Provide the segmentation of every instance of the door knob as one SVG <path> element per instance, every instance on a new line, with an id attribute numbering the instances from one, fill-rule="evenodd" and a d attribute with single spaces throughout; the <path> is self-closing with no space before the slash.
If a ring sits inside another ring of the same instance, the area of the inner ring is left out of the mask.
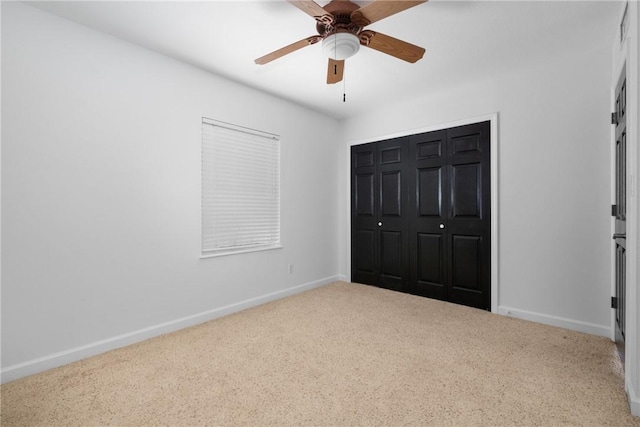
<path id="1" fill-rule="evenodd" d="M 445 227 L 445 225 L 441 223 L 439 226 L 440 229 L 444 229 Z"/>
<path id="2" fill-rule="evenodd" d="M 382 222 L 378 222 L 378 226 L 382 226 Z"/>

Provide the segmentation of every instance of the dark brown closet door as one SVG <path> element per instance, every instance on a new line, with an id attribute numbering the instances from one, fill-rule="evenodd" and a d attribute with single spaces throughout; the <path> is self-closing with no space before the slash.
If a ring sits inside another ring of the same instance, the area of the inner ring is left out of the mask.
<path id="1" fill-rule="evenodd" d="M 409 140 L 410 178 L 415 187 L 415 191 L 409 193 L 410 214 L 412 222 L 410 226 L 410 241 L 411 265 L 409 291 L 412 293 L 442 300 L 447 300 L 449 295 L 448 288 L 450 263 L 447 255 L 449 251 L 448 231 L 446 227 L 450 208 L 447 195 L 450 184 L 447 149 L 447 131 L 443 130 L 411 136 Z"/>
<path id="2" fill-rule="evenodd" d="M 488 121 L 484 123 L 458 127 L 448 130 L 448 143 L 450 179 L 449 195 L 450 203 L 449 215 L 446 227 L 450 248 L 448 256 L 450 261 L 449 301 L 490 310 L 490 270 L 491 264 L 490 231 L 490 125 Z"/>
<path id="3" fill-rule="evenodd" d="M 352 280 L 356 282 L 375 285 L 401 291 L 405 289 L 408 278 L 409 259 L 408 254 L 408 225 L 406 217 L 406 177 L 407 147 L 406 138 L 400 138 L 352 147 Z"/>
<path id="4" fill-rule="evenodd" d="M 625 345 L 626 290 L 626 208 L 627 204 L 626 187 L 626 161 L 627 155 L 626 132 L 626 65 L 622 71 L 616 86 L 616 108 L 614 125 L 616 138 L 615 143 L 615 199 L 616 203 L 614 208 L 615 224 L 615 232 L 613 236 L 615 243 L 615 294 L 612 306 L 615 310 L 615 339 L 621 357 L 624 363 Z"/>
<path id="5" fill-rule="evenodd" d="M 378 250 L 377 227 L 377 193 L 375 184 L 376 178 L 377 151 L 375 143 L 371 143 L 352 147 L 351 152 L 351 249 L 352 281 L 365 284 L 377 284 L 379 264 L 377 254 Z"/>
<path id="6" fill-rule="evenodd" d="M 415 184 L 415 191 L 409 191 L 410 243 L 410 258 L 411 266 L 409 290 L 413 293 L 484 309 L 490 309 L 490 123 L 485 122 L 411 136 L 409 140 L 410 169 L 408 173 L 411 182 Z"/>
<path id="7" fill-rule="evenodd" d="M 484 122 L 454 128 L 352 147 L 352 281 L 379 286 L 490 310 L 490 253 L 490 122 Z"/>

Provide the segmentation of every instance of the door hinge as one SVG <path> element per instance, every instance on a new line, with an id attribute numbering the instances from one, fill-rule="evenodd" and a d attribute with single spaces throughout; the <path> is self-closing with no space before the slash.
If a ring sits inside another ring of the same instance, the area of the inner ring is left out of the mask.
<path id="1" fill-rule="evenodd" d="M 613 125 L 617 125 L 618 123 L 618 114 L 616 112 L 612 112 L 614 113 L 611 113 L 611 124 Z"/>
<path id="2" fill-rule="evenodd" d="M 611 214 L 613 217 L 617 217 L 617 205 L 611 205 Z"/>
<path id="3" fill-rule="evenodd" d="M 618 307 L 618 298 L 616 297 L 611 297 L 611 308 L 613 309 L 617 309 Z"/>

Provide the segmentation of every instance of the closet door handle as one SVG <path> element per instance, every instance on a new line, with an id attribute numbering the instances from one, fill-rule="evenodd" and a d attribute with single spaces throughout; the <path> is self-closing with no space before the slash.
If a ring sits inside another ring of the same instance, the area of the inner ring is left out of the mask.
<path id="1" fill-rule="evenodd" d="M 444 229 L 445 227 L 445 226 L 442 222 L 439 226 L 440 229 Z"/>
<path id="2" fill-rule="evenodd" d="M 378 222 L 378 226 L 380 227 L 384 224 L 382 222 Z"/>

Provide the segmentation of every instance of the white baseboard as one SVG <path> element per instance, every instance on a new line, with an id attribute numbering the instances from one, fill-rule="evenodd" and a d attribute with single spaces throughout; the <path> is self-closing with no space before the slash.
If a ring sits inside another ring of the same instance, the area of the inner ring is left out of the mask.
<path id="1" fill-rule="evenodd" d="M 627 381 L 626 388 L 629 405 L 631 414 L 637 417 L 640 417 L 640 398 L 636 395 L 632 385 L 629 381 Z"/>
<path id="2" fill-rule="evenodd" d="M 0 371 L 1 384 L 31 375 L 102 353 L 151 338 L 178 330 L 237 312 L 269 302 L 329 284 L 336 281 L 343 280 L 340 276 L 333 276 L 274 292 L 196 314 L 131 332 L 52 354 L 7 367 Z"/>
<path id="3" fill-rule="evenodd" d="M 607 326 L 594 324 L 571 319 L 538 313 L 502 306 L 498 306 L 498 314 L 553 326 L 559 327 L 576 331 L 611 338 L 611 328 Z"/>

